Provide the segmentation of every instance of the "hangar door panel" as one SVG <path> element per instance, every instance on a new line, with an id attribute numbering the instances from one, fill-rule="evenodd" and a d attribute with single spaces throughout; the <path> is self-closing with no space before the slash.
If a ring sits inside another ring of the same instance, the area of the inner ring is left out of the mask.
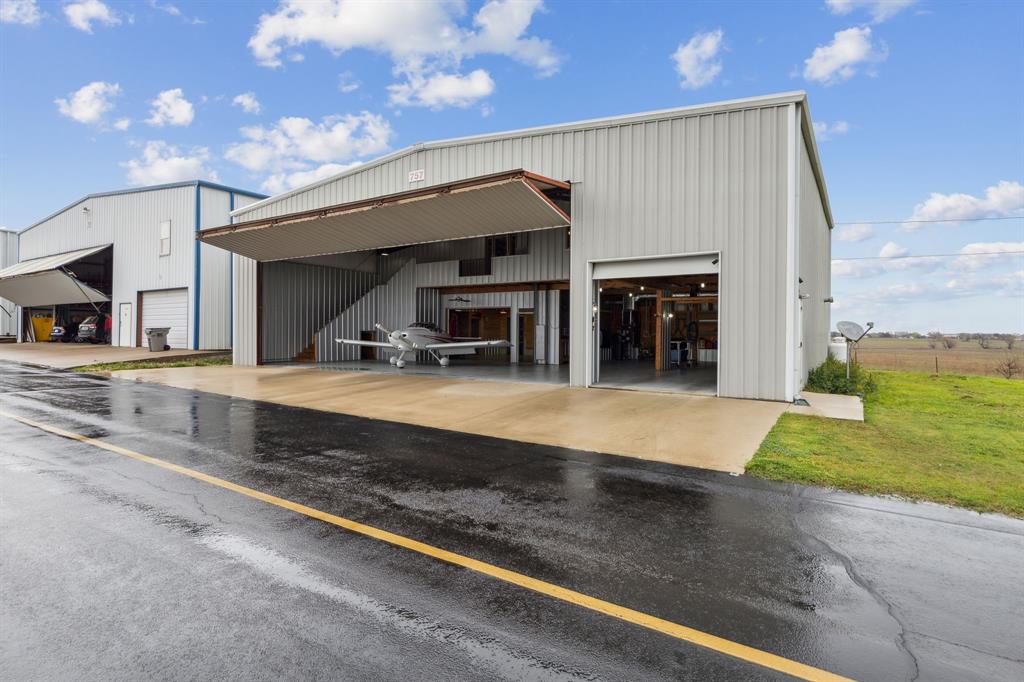
<path id="1" fill-rule="evenodd" d="M 188 290 L 184 288 L 168 290 L 150 291 L 143 293 L 142 317 L 143 335 L 146 328 L 155 327 L 169 327 L 168 344 L 171 348 L 188 348 L 187 324 L 188 320 Z M 146 343 L 144 335 L 142 343 Z"/>

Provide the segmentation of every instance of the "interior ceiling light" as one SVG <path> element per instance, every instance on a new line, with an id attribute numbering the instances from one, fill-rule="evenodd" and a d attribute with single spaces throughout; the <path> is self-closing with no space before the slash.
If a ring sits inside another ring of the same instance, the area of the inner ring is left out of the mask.
<path id="1" fill-rule="evenodd" d="M 700 284 L 700 288 L 705 288 L 705 282 L 701 282 Z"/>

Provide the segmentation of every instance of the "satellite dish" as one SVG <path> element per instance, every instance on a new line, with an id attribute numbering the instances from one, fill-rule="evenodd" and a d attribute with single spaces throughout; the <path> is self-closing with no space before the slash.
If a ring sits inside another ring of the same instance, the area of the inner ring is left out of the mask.
<path id="1" fill-rule="evenodd" d="M 860 340 L 866 332 L 858 323 L 850 321 L 839 321 L 836 326 L 838 331 L 849 341 L 856 342 Z"/>

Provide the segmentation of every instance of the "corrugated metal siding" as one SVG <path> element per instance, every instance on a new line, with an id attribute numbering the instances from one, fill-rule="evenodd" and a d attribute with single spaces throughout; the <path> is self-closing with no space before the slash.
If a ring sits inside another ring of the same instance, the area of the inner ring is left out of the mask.
<path id="1" fill-rule="evenodd" d="M 233 363 L 237 365 L 256 365 L 256 263 L 248 258 L 232 255 L 230 274 L 232 284 L 230 293 L 231 311 Z M 245 195 L 235 194 L 234 203 L 236 209 L 255 203 L 257 199 Z"/>
<path id="2" fill-rule="evenodd" d="M 230 279 L 231 253 L 222 249 L 201 243 L 200 270 L 201 275 L 199 321 L 199 349 L 225 349 L 231 346 L 231 283 Z M 230 210 L 230 193 L 202 186 L 200 208 L 200 229 L 223 225 Z"/>
<path id="3" fill-rule="evenodd" d="M 18 260 L 18 234 L 12 231 L 0 230 L 0 269 L 16 264 Z M 6 299 L 0 298 L 0 304 L 7 313 L 0 309 L 0 335 L 16 335 L 17 329 L 18 312 L 14 303 Z"/>
<path id="4" fill-rule="evenodd" d="M 121 303 L 131 303 L 134 328 L 128 338 L 136 340 L 135 327 L 138 323 L 137 291 L 192 287 L 194 255 L 195 188 L 187 186 L 153 191 L 93 198 L 74 206 L 22 234 L 20 257 L 24 260 L 86 247 L 114 244 L 113 255 L 112 310 L 117 311 Z M 171 220 L 171 248 L 169 256 L 159 256 L 159 223 L 164 220 Z M 119 315 L 113 314 L 112 339 L 121 339 Z"/>
<path id="5" fill-rule="evenodd" d="M 316 332 L 373 288 L 378 281 L 376 273 L 281 261 L 264 264 L 263 283 L 264 308 L 263 329 L 263 359 L 268 362 L 291 360 L 313 342 Z"/>
<path id="6" fill-rule="evenodd" d="M 420 262 L 417 267 L 417 286 L 428 287 L 501 283 L 516 283 L 540 281 L 562 281 L 570 279 L 570 251 L 565 248 L 565 229 L 558 229 L 535 231 L 529 233 L 529 254 L 498 257 L 492 258 L 492 272 L 491 276 L 459 277 L 459 264 L 457 260 L 448 260 L 432 262 Z M 422 247 L 414 247 L 413 251 L 418 256 L 423 248 L 423 252 L 435 258 L 440 257 L 436 252 Z M 482 255 L 483 248 L 481 239 L 480 250 Z"/>
<path id="7" fill-rule="evenodd" d="M 233 343 L 232 348 L 233 365 L 253 366 L 258 364 L 257 349 L 257 262 L 234 254 L 232 267 L 233 277 L 232 306 Z"/>
<path id="8" fill-rule="evenodd" d="M 360 348 L 336 343 L 335 338 L 359 339 L 361 331 L 373 329 L 377 322 L 392 330 L 404 327 L 414 320 L 417 313 L 416 276 L 416 260 L 410 260 L 385 284 L 377 285 L 316 334 L 316 357 L 319 362 L 328 362 L 359 359 Z"/>
<path id="9" fill-rule="evenodd" d="M 134 344 L 138 313 L 136 301 L 138 291 L 189 288 L 189 340 L 193 338 L 193 294 L 195 251 L 195 205 L 196 189 L 194 185 L 89 198 L 50 218 L 24 233 L 21 242 L 21 259 L 25 260 L 87 247 L 113 244 L 113 279 L 111 308 L 114 312 L 112 339 L 121 338 L 117 311 L 121 303 L 131 303 L 133 328 L 128 336 Z M 225 251 L 203 245 L 201 260 L 200 348 L 225 348 L 229 346 L 228 331 L 230 322 L 228 273 L 230 260 Z M 201 226 L 224 225 L 229 219 L 229 195 L 226 191 L 203 187 L 201 191 Z M 158 247 L 159 225 L 162 220 L 171 220 L 171 250 L 169 255 L 160 257 Z M 236 206 L 247 205 L 256 199 L 236 194 Z"/>
<path id="10" fill-rule="evenodd" d="M 824 302 L 831 294 L 831 235 L 805 143 L 801 135 L 799 142 L 800 169 L 799 174 L 798 229 L 800 248 L 799 277 L 804 281 L 800 286 L 800 293 L 810 296 L 801 301 L 803 314 L 802 327 L 802 345 L 803 359 L 800 386 L 806 381 L 808 371 L 824 361 L 828 352 L 828 338 L 830 326 L 830 305 Z"/>
<path id="11" fill-rule="evenodd" d="M 572 182 L 571 325 L 571 382 L 579 386 L 588 382 L 589 300 L 589 260 L 713 251 L 722 252 L 720 331 L 720 395 L 785 400 L 786 316 L 786 230 L 788 145 L 795 143 L 788 133 L 787 114 L 792 103 L 633 123 L 611 123 L 602 127 L 528 134 L 518 137 L 452 144 L 448 147 L 413 150 L 406 155 L 281 200 L 261 205 L 238 219 L 250 220 L 409 190 L 408 170 L 425 169 L 425 186 L 519 168 Z"/>

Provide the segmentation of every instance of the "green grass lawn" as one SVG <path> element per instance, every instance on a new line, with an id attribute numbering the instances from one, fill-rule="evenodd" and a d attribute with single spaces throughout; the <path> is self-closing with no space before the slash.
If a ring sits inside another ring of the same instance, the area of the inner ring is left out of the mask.
<path id="1" fill-rule="evenodd" d="M 889 494 L 960 506 L 976 510 L 1024 517 L 1024 382 L 980 376 L 930 375 L 926 373 L 875 371 L 879 390 L 866 399 L 864 423 L 824 419 L 784 413 L 747 467 L 747 473 L 761 478 L 827 486 L 871 494 Z"/>
<path id="2" fill-rule="evenodd" d="M 219 355 L 217 356 L 183 357 L 177 360 L 160 362 L 147 360 L 92 364 L 75 368 L 74 371 L 90 373 L 99 372 L 109 372 L 122 370 L 185 367 L 220 365 L 231 365 L 231 355 Z"/>

